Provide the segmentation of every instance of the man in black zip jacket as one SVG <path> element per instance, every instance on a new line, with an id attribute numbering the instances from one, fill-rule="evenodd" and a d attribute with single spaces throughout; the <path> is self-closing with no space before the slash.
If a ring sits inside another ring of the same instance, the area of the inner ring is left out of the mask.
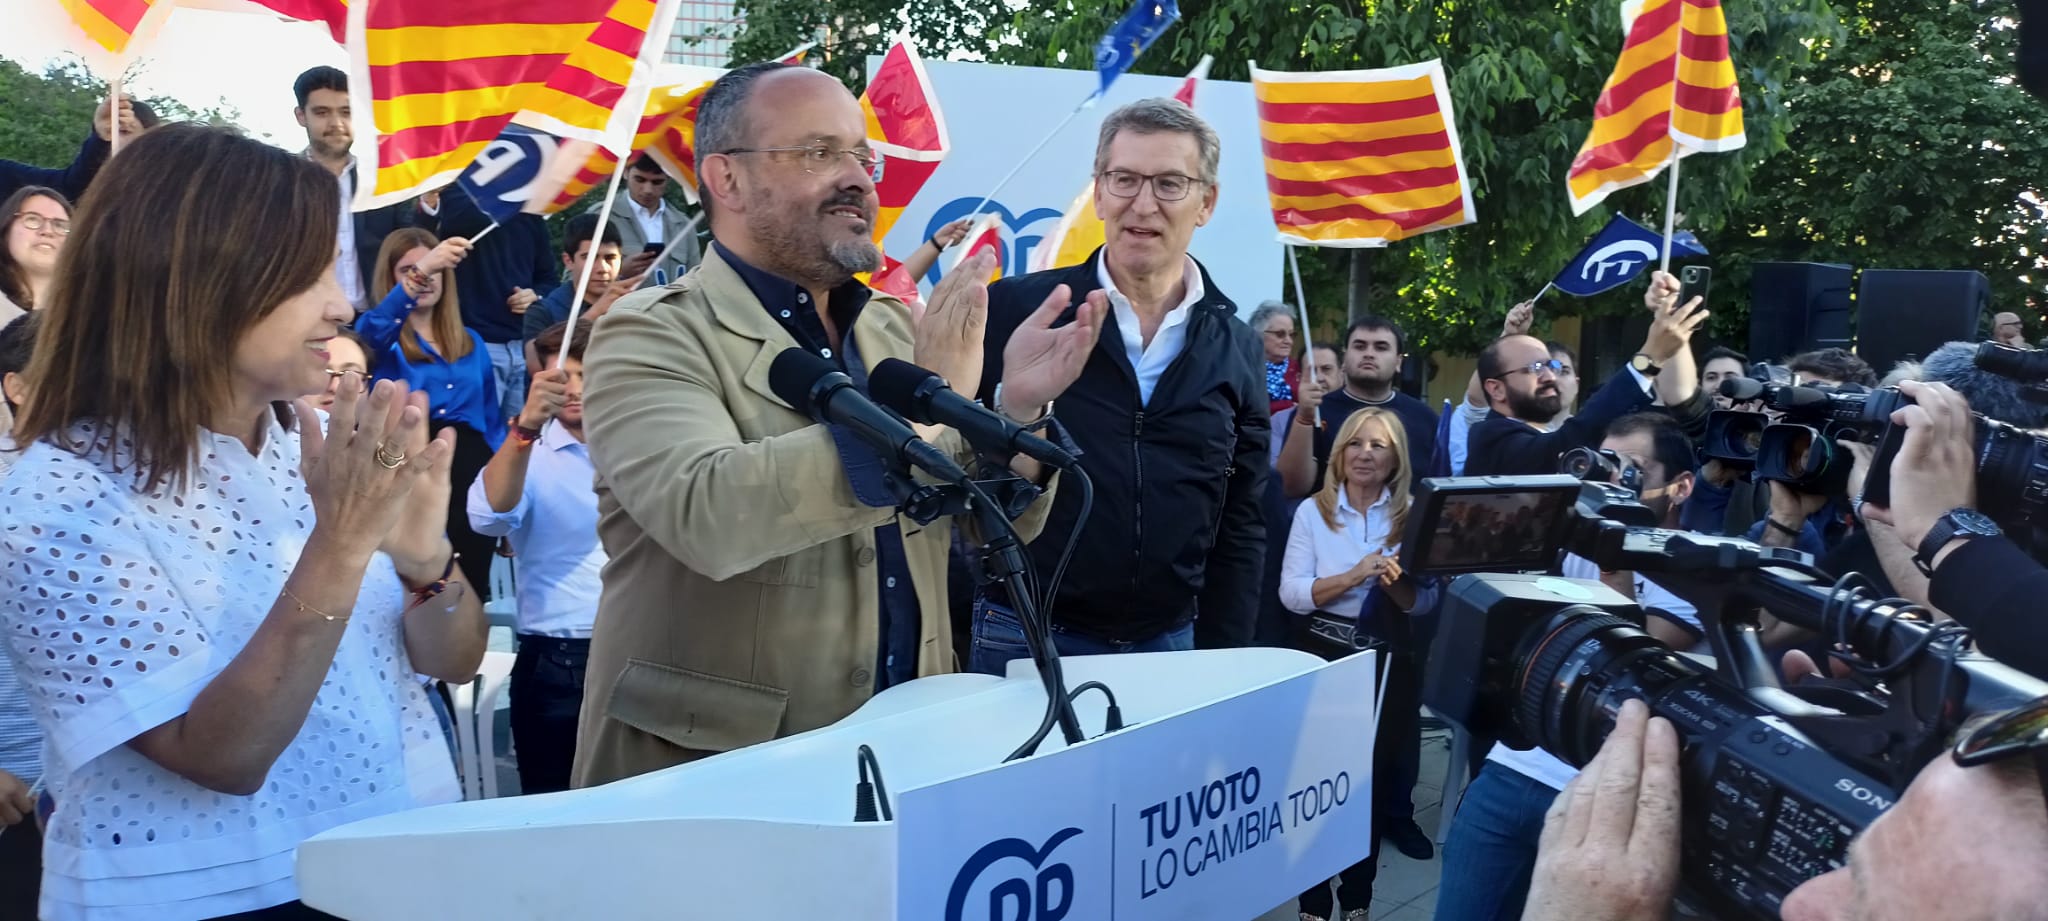
<path id="1" fill-rule="evenodd" d="M 1050 294 L 1063 285 L 1076 305 L 1087 299 L 1107 304 L 1104 330 L 1080 377 L 1052 408 L 1082 452 L 1080 464 L 1094 484 L 1093 503 L 1082 528 L 1080 488 L 1062 486 L 1043 534 L 1029 548 L 1040 580 L 1049 580 L 1070 533 L 1081 527 L 1075 552 L 1049 611 L 1059 652 L 1076 655 L 1244 646 L 1251 642 L 1265 557 L 1265 525 L 1261 507 L 1270 433 L 1262 347 L 1235 308 L 1186 250 L 1192 234 L 1214 211 L 1220 143 L 1214 130 L 1180 102 L 1152 98 L 1117 109 L 1102 124 L 1095 165 L 1095 207 L 1104 220 L 1106 243 L 1085 264 L 1000 280 L 990 288 L 981 397 L 1001 412 L 1007 409 L 995 383 L 1002 378 L 1002 351 L 1012 332 Z M 1007 662 L 1028 654 L 1010 600 L 998 587 L 977 598 L 969 663 L 977 671 L 1001 675 Z"/>

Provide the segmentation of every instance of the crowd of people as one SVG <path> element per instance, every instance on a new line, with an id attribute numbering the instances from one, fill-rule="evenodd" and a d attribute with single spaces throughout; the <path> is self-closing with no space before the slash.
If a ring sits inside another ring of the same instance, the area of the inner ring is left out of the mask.
<path id="1" fill-rule="evenodd" d="M 1093 502 L 1060 471 L 927 424 L 914 430 L 963 466 L 1008 474 L 1040 490 L 1014 521 L 1039 572 L 1068 566 L 1045 612 L 1057 650 L 1073 656 L 1281 644 L 1333 659 L 1377 647 L 1387 680 L 1373 768 L 1371 855 L 1298 898 L 1302 921 L 1366 917 L 1382 841 L 1419 860 L 1436 849 L 1415 818 L 1422 683 L 1441 583 L 1400 565 L 1417 485 L 1428 476 L 1554 473 L 1567 450 L 1599 449 L 1662 525 L 1799 548 L 1966 622 L 1989 617 L 1966 581 L 2031 561 L 2002 538 L 1945 524 L 1974 502 L 1965 411 L 2003 404 L 1946 349 L 1899 373 L 1914 398 L 1890 508 L 1797 491 L 1697 453 L 1722 380 L 1764 373 L 1725 347 L 1693 354 L 1707 308 L 1657 272 L 1644 295 L 1650 329 L 1632 358 L 1582 401 L 1574 351 L 1532 336 L 1534 305 L 1512 307 L 1448 419 L 1399 387 L 1410 340 L 1394 321 L 1369 315 L 1304 354 L 1293 308 L 1274 301 L 1244 313 L 1188 249 L 1216 205 L 1221 137 L 1183 103 L 1144 99 L 1104 117 L 1092 170 L 1107 242 L 1083 264 L 988 282 L 991 257 L 970 255 L 911 306 L 856 280 L 884 265 L 873 237 L 878 166 L 859 103 L 832 76 L 765 63 L 727 72 L 702 97 L 695 140 L 703 214 L 690 218 L 663 199 L 668 179 L 653 162 L 633 161 L 618 208 L 568 219 L 558 248 L 538 216 L 488 222 L 458 188 L 357 212 L 346 74 L 315 67 L 293 87 L 307 147 L 291 153 L 212 127 L 157 124 L 126 99 L 107 106 L 70 169 L 0 168 L 7 226 L 0 263 L 0 377 L 8 435 L 0 467 L 0 915 L 53 919 L 324 918 L 296 900 L 292 852 L 308 836 L 358 819 L 460 798 L 436 681 L 467 682 L 484 654 L 492 561 L 512 558 L 517 630 L 510 717 L 522 793 L 598 785 L 829 725 L 888 687 L 959 669 L 998 675 L 1028 652 L 1018 598 L 966 576 L 973 527 L 905 518 L 886 455 L 775 395 L 768 368 L 785 349 L 806 350 L 861 386 L 883 358 L 911 360 L 1082 460 Z M 1480 741 L 1447 843 L 1436 914 L 1443 919 L 1662 917 L 1676 876 L 1675 734 L 1633 706 L 1585 775 L 1550 755 Z M 2005 863 L 2048 857 L 2048 813 L 2026 773 L 1935 766 L 1868 837 L 1962 833 L 1940 804 L 1999 809 Z M 1802 888 L 1786 909 L 1824 918 L 1879 901 L 1921 859 L 1874 843 L 1852 852 L 1862 888 L 1831 875 Z M 1602 582 L 1643 607 L 1651 634 L 1682 650 L 1702 647 L 1700 613 L 1650 578 L 1563 556 L 1556 572 Z M 1825 349 L 1781 362 L 1792 381 L 1874 386 L 1878 375 L 1847 352 Z M 1540 542 L 1532 511 L 1472 506 L 1446 535 Z M 1766 644 L 1824 661 L 1826 639 L 1774 620 Z M 920 277 L 967 229 L 948 224 L 905 260 Z M 2015 627 L 1982 640 L 2023 668 L 2044 656 Z M 2025 871 L 1985 880 L 2003 907 L 2043 894 Z M 572 279 L 590 266 L 591 282 L 571 327 Z M 111 159 L 103 139 L 116 117 L 130 141 Z M 1613 802 L 1641 797 L 1648 805 L 1617 825 Z"/>

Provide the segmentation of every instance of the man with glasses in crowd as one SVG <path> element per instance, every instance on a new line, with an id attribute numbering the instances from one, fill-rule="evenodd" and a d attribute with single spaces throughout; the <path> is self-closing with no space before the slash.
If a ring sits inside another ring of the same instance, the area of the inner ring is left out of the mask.
<path id="1" fill-rule="evenodd" d="M 657 163 L 643 153 L 630 164 L 626 178 L 627 196 L 616 199 L 606 227 L 617 228 L 622 252 L 629 268 L 619 277 L 629 277 L 644 273 L 651 280 L 658 269 L 669 282 L 678 279 L 700 261 L 700 249 L 695 232 L 696 226 L 686 215 L 663 200 L 670 179 Z M 648 256 L 647 264 L 635 271 L 632 262 L 640 255 Z M 668 255 L 656 264 L 650 258 L 664 250 Z"/>
<path id="2" fill-rule="evenodd" d="M 1616 418 L 1650 408 L 1654 402 L 1673 407 L 1688 402 L 1698 390 L 1699 379 L 1689 345 L 1690 336 L 1708 317 L 1698 298 L 1682 306 L 1677 303 L 1679 284 L 1669 273 L 1657 272 L 1646 299 L 1655 316 L 1644 343 L 1627 365 L 1589 398 L 1582 410 L 1550 431 L 1543 428 L 1565 409 L 1557 378 L 1563 367 L 1543 341 L 1527 335 L 1503 336 L 1480 353 L 1478 371 L 1492 414 L 1471 429 L 1465 475 L 1523 475 L 1557 473 L 1558 456 L 1571 448 L 1596 445 Z"/>
<path id="3" fill-rule="evenodd" d="M 1217 201 L 1220 142 L 1216 131 L 1186 106 L 1171 99 L 1146 99 L 1111 112 L 1101 124 L 1094 166 L 1094 205 L 1105 224 L 1105 243 L 1084 264 L 1004 279 L 990 288 L 982 396 L 1001 409 L 1011 404 L 995 383 L 1004 377 L 1002 349 L 1044 298 L 1063 287 L 1075 300 L 1108 305 L 1103 331 L 1080 376 L 1059 402 L 1058 415 L 1082 450 L 1081 465 L 1095 484 L 1093 508 L 1049 612 L 1059 652 L 1075 655 L 1243 646 L 1251 641 L 1265 562 L 1263 491 L 1268 462 L 1270 404 L 1263 346 L 1188 249 L 1193 233 L 1209 221 Z M 998 587 L 982 597 L 975 608 L 971 659 L 973 670 L 1001 675 L 1006 662 L 1026 655 L 1024 638 L 1008 599 Z M 1030 546 L 1040 573 L 1053 572 L 1068 534 L 1081 525 L 1081 490 L 1062 486 L 1043 538 Z"/>

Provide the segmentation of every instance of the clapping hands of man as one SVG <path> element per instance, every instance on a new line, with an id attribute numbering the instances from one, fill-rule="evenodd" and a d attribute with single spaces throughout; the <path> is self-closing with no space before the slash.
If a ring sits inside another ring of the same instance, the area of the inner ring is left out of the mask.
<path id="1" fill-rule="evenodd" d="M 1105 293 L 1093 292 L 1075 313 L 1073 322 L 1055 328 L 1054 324 L 1071 302 L 1071 290 L 1059 285 L 1011 335 L 1004 349 L 1003 405 L 996 408 L 1015 419 L 1028 420 L 1043 415 L 1044 407 L 1077 379 L 1098 336 L 1108 305 Z M 995 265 L 993 255 L 983 252 L 972 254 L 937 284 L 921 310 L 913 306 L 915 363 L 937 373 L 956 389 L 972 392 L 982 376 L 987 310 L 987 280 Z"/>

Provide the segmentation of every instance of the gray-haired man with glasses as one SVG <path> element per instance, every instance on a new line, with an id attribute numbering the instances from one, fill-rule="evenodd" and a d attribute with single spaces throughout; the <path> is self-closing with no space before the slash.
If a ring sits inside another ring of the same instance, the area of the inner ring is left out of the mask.
<path id="1" fill-rule="evenodd" d="M 1105 223 L 1105 244 L 1083 264 L 1004 279 L 990 288 L 982 397 L 1007 412 L 1010 397 L 995 387 L 1004 374 L 1003 346 L 1050 293 L 1067 290 L 1075 302 L 1107 305 L 1104 329 L 1079 378 L 1059 401 L 1058 416 L 1084 452 L 1080 461 L 1096 487 L 1092 510 L 1049 612 L 1059 650 L 1074 655 L 1239 646 L 1250 643 L 1265 561 L 1263 495 L 1270 427 L 1264 348 L 1188 249 L 1194 232 L 1209 221 L 1217 200 L 1220 142 L 1215 131 L 1186 106 L 1170 99 L 1148 99 L 1115 110 L 1102 121 L 1094 165 L 1094 207 Z M 974 670 L 1000 674 L 1008 661 L 1025 655 L 1023 635 L 1007 598 L 996 591 L 977 600 L 969 659 Z M 1081 490 L 1063 486 L 1054 503 L 1047 534 L 1063 536 L 1081 524 Z M 1054 571 L 1063 541 L 1042 539 L 1030 547 L 1041 573 Z"/>
<path id="2" fill-rule="evenodd" d="M 1502 336 L 1480 354 L 1477 371 L 1492 413 L 1471 429 L 1465 475 L 1525 475 L 1557 472 L 1558 455 L 1573 448 L 1598 445 L 1611 421 L 1659 403 L 1668 406 L 1686 405 L 1698 392 L 1698 376 L 1689 344 L 1690 336 L 1709 316 L 1697 297 L 1685 305 L 1677 304 L 1678 282 L 1667 273 L 1657 272 L 1646 301 L 1654 317 L 1645 341 L 1627 365 L 1589 398 L 1582 410 L 1549 432 L 1544 427 L 1564 409 L 1557 378 L 1562 366 L 1542 340 L 1526 335 Z"/>

